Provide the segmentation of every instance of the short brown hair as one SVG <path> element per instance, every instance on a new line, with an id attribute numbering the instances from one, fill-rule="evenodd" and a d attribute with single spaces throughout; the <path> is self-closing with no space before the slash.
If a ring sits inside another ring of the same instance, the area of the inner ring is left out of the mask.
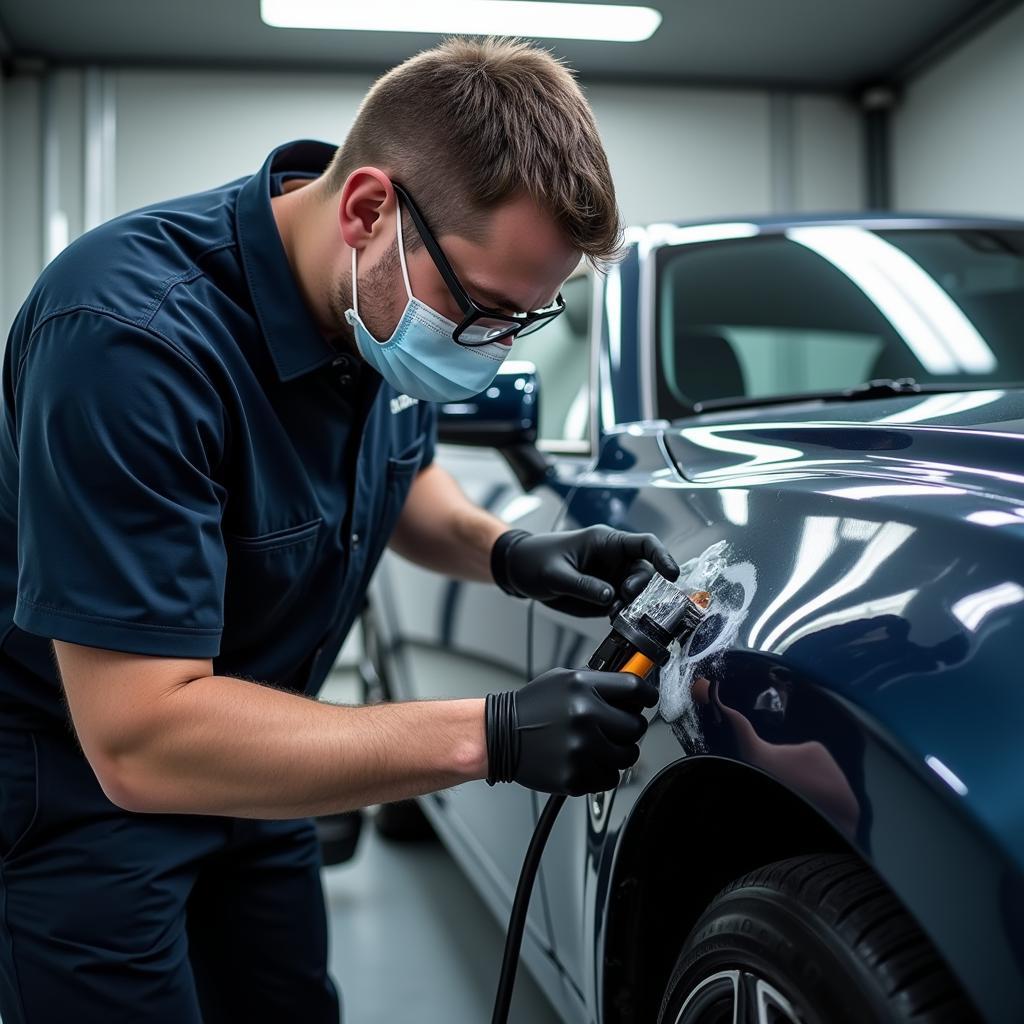
<path id="1" fill-rule="evenodd" d="M 409 190 L 436 233 L 480 239 L 480 214 L 524 193 L 553 217 L 569 243 L 596 265 L 620 256 L 622 229 L 608 163 L 590 108 L 571 71 L 549 52 L 519 40 L 454 37 L 401 63 L 378 79 L 361 103 L 353 126 L 323 175 L 329 196 L 339 192 L 350 172 L 363 165 L 384 166 Z"/>

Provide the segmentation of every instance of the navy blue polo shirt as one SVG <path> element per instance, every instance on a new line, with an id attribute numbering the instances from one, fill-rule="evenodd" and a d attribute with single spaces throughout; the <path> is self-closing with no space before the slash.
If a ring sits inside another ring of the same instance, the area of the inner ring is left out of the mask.
<path id="1" fill-rule="evenodd" d="M 65 718 L 50 638 L 137 654 L 213 659 L 214 672 L 316 693 L 363 603 L 365 591 L 416 473 L 432 460 L 437 426 L 434 406 L 401 396 L 359 358 L 332 346 L 320 332 L 291 271 L 269 203 L 287 178 L 319 176 L 336 148 L 320 141 L 298 140 L 275 148 L 257 173 L 211 189 L 128 212 L 80 236 L 44 269 L 15 319 L 3 358 L 3 428 L 0 432 L 0 724 L 39 727 Z"/>

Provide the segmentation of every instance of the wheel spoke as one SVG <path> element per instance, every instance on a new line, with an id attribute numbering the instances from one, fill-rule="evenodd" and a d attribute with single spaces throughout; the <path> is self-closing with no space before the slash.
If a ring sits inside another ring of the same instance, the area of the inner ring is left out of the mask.
<path id="1" fill-rule="evenodd" d="M 735 970 L 719 971 L 703 979 L 689 992 L 681 1007 L 675 1020 L 675 1024 L 699 1024 L 708 1019 L 707 1013 L 715 1013 L 715 1019 L 720 1020 L 722 1010 L 735 1006 L 735 993 L 739 971 Z"/>
<path id="2" fill-rule="evenodd" d="M 757 1017 L 758 1024 L 777 1024 L 784 1019 L 792 1024 L 801 1024 L 801 1020 L 791 1003 L 775 988 L 767 982 L 757 978 L 756 985 Z"/>
<path id="3" fill-rule="evenodd" d="M 703 1024 L 707 1021 L 723 1021 L 731 1008 L 731 1024 L 803 1024 L 803 1020 L 789 1000 L 772 984 L 750 971 L 731 969 L 717 972 L 704 978 L 691 989 L 679 1010 L 674 1024 Z"/>
<path id="4" fill-rule="evenodd" d="M 738 971 L 735 977 L 735 1000 L 733 1024 L 766 1024 L 759 1011 L 758 987 L 759 979 L 754 975 L 745 971 Z"/>

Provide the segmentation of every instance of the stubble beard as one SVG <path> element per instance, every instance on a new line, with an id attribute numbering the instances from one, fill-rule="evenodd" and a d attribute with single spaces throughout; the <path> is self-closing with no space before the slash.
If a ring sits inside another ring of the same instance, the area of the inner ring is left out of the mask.
<path id="1" fill-rule="evenodd" d="M 362 275 L 359 287 L 359 317 L 375 339 L 386 340 L 394 332 L 398 318 L 393 310 L 396 281 L 401 282 L 400 265 L 396 245 L 390 246 L 372 266 Z M 348 351 L 357 352 L 353 328 L 345 318 L 345 312 L 352 307 L 352 280 L 350 272 L 338 280 L 329 301 L 329 306 L 332 317 L 339 326 L 339 335 Z"/>

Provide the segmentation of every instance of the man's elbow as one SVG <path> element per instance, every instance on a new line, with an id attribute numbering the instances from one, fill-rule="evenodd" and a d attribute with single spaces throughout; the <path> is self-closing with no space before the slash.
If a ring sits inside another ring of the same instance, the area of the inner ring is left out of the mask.
<path id="1" fill-rule="evenodd" d="M 100 751 L 92 750 L 85 753 L 104 795 L 118 808 L 132 812 L 144 813 L 159 810 L 151 773 L 147 771 L 142 761 L 141 752 L 136 751 L 130 755 L 109 750 Z"/>
<path id="2" fill-rule="evenodd" d="M 81 747 L 103 792 L 112 803 L 123 810 L 142 813 L 175 810 L 167 805 L 168 783 L 166 767 L 158 764 L 156 747 L 161 738 L 173 733 L 175 724 L 164 715 L 157 716 L 148 714 L 129 718 L 122 716 L 113 721 L 108 720 L 89 730 L 78 730 Z"/>
<path id="3" fill-rule="evenodd" d="M 117 775 L 108 768 L 100 769 L 93 764 L 93 768 L 102 791 L 110 802 L 122 810 L 134 812 L 144 812 L 148 809 L 142 796 L 142 791 L 127 783 L 123 776 Z"/>
<path id="4" fill-rule="evenodd" d="M 52 642 L 75 734 L 104 794 L 115 805 L 128 811 L 152 811 L 171 810 L 166 765 L 168 739 L 180 735 L 182 726 L 182 703 L 176 699 L 195 680 L 213 675 L 212 659 L 182 658 L 143 655 L 88 646 L 56 639 Z"/>

